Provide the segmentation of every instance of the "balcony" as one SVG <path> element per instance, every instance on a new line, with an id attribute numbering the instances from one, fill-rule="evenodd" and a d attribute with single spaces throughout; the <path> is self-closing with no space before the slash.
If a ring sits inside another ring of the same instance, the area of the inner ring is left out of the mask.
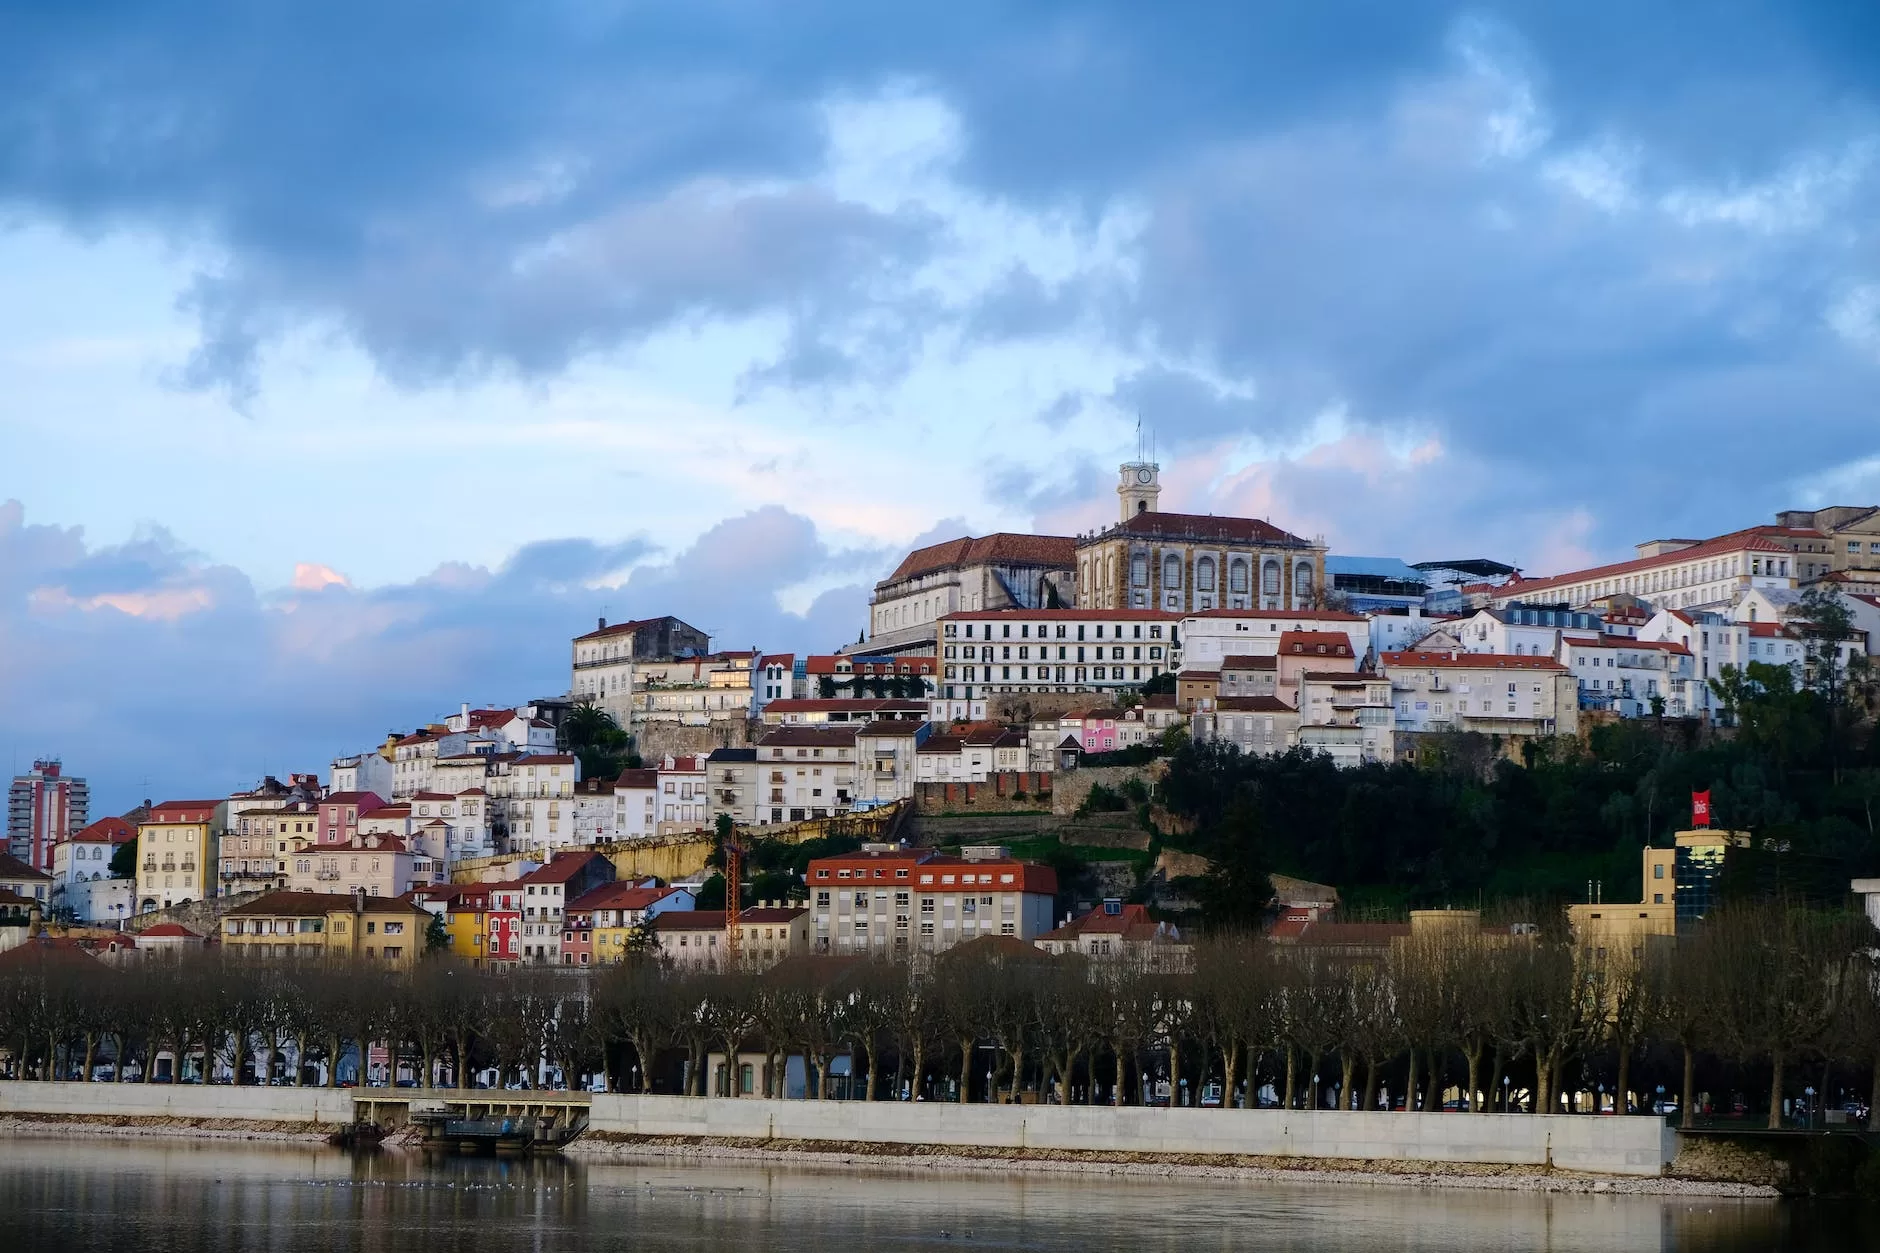
<path id="1" fill-rule="evenodd" d="M 340 880 L 341 876 L 340 872 L 336 870 L 320 870 L 315 872 L 313 877 L 317 880 L 326 881 L 336 881 Z"/>

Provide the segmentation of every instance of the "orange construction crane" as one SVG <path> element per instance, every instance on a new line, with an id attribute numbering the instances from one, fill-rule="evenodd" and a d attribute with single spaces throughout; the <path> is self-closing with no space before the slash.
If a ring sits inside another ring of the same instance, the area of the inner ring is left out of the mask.
<path id="1" fill-rule="evenodd" d="M 740 929 L 738 923 L 740 909 L 742 848 L 731 840 L 726 840 L 724 844 L 725 924 L 726 930 L 725 945 L 727 966 L 735 965 L 739 952 Z"/>

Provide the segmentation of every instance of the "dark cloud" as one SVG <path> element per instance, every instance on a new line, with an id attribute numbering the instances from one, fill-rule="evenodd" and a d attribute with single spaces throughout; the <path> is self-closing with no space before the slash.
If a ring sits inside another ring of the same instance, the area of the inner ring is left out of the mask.
<path id="1" fill-rule="evenodd" d="M 153 791 L 180 794 L 227 789 L 266 772 L 324 768 L 330 758 L 449 711 L 461 700 L 514 702 L 567 690 L 568 640 L 603 614 L 615 619 L 671 612 L 713 633 L 718 646 L 823 651 L 848 638 L 865 618 L 866 591 L 846 578 L 872 555 L 829 549 L 806 518 L 772 508 L 726 520 L 668 560 L 648 560 L 647 545 L 571 539 L 529 544 L 496 569 L 452 564 L 412 583 L 362 590 L 339 584 L 263 598 L 239 572 L 206 563 L 170 536 L 154 533 L 121 547 L 89 547 L 79 530 L 26 524 L 19 502 L 0 502 L 0 690 L 10 708 L 33 711 L 29 741 L 23 727 L 9 733 L 16 755 L 58 750 L 73 771 L 89 776 L 101 810 L 134 804 L 146 775 Z M 830 583 L 799 614 L 782 608 L 778 592 L 816 580 Z"/>

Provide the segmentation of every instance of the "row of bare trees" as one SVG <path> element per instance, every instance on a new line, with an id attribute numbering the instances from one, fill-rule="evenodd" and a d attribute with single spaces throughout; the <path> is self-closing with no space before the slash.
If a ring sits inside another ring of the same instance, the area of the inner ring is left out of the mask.
<path id="1" fill-rule="evenodd" d="M 1387 954 L 1285 950 L 1257 937 L 1221 936 L 1196 945 L 1179 969 L 971 947 L 916 966 L 858 959 L 794 959 L 770 970 L 681 970 L 646 957 L 591 971 L 483 971 L 440 958 L 403 973 L 364 966 L 259 963 L 230 953 L 112 968 L 84 959 L 12 961 L 0 975 L 0 1068 L 9 1078 L 142 1080 L 191 1074 L 212 1082 L 363 1082 L 369 1056 L 384 1056 L 386 1079 L 436 1085 L 597 1082 L 615 1090 L 785 1096 L 789 1058 L 802 1058 L 802 1091 L 827 1100 L 847 1069 L 849 1097 L 1106 1103 L 1279 1104 L 1287 1107 L 1552 1112 L 1600 1107 L 1650 1111 L 1653 1091 L 1672 1094 L 1688 1123 L 1697 1107 L 1701 1077 L 1728 1091 L 1766 1090 L 1771 1127 L 1806 1081 L 1821 1093 L 1873 1073 L 1880 1041 L 1870 930 L 1863 920 L 1762 906 L 1724 913 L 1682 939 L 1614 953 L 1542 937 L 1445 930 L 1404 939 Z"/>

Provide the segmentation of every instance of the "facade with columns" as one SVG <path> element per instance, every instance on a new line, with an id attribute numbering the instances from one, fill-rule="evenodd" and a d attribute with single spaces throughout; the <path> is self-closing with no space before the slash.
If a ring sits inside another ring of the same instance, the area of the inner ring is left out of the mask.
<path id="1" fill-rule="evenodd" d="M 1296 536 L 1262 520 L 1160 512 L 1157 507 L 1160 489 L 1158 464 L 1138 461 L 1119 467 L 1119 523 L 1077 540 L 1077 602 L 1079 608 L 1145 610 L 1186 614 L 1225 609 L 1274 611 L 1315 607 L 1322 599 L 1326 545 Z"/>

